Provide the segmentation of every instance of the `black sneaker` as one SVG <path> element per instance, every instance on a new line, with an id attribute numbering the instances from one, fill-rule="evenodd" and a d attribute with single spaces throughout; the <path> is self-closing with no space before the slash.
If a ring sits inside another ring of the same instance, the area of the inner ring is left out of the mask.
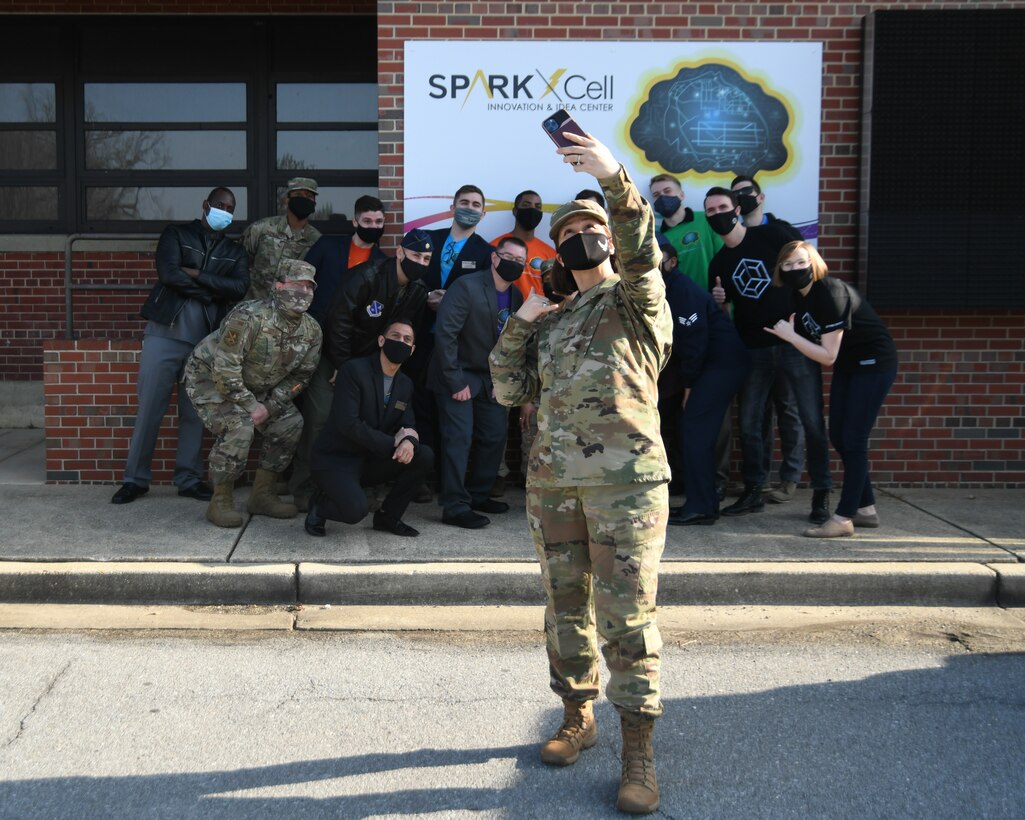
<path id="1" fill-rule="evenodd" d="M 326 519 L 320 515 L 315 501 L 311 499 L 304 523 L 304 528 L 309 535 L 317 537 L 322 537 L 326 535 Z"/>
<path id="2" fill-rule="evenodd" d="M 813 497 L 811 511 L 808 518 L 809 522 L 820 525 L 823 524 L 831 518 L 831 514 L 829 511 L 829 501 L 830 491 L 827 489 L 816 489 L 813 493 Z"/>

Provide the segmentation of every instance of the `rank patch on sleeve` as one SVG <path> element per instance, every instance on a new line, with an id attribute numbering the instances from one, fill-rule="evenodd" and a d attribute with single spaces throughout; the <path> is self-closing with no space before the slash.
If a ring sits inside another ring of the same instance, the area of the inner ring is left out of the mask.
<path id="1" fill-rule="evenodd" d="M 239 340 L 239 335 L 237 330 L 233 329 L 228 329 L 225 333 L 223 341 L 227 347 L 236 347 Z"/>
<path id="2" fill-rule="evenodd" d="M 375 299 L 370 304 L 366 306 L 366 311 L 369 316 L 373 318 L 379 318 L 383 312 L 383 305 Z"/>

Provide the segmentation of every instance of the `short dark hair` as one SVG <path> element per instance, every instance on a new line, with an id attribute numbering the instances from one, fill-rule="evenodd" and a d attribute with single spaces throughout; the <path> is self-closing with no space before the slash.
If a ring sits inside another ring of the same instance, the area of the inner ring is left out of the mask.
<path id="1" fill-rule="evenodd" d="M 705 202 L 709 197 L 716 196 L 724 196 L 730 199 L 735 208 L 738 204 L 737 194 L 730 189 L 719 186 L 714 186 L 707 191 L 704 198 Z"/>
<path id="2" fill-rule="evenodd" d="M 591 189 L 583 189 L 573 198 L 576 200 L 584 200 L 588 199 L 596 201 L 604 209 L 606 205 L 603 195 L 598 191 Z"/>
<path id="3" fill-rule="evenodd" d="M 207 202 L 212 201 L 219 193 L 227 193 L 233 200 L 237 199 L 231 189 L 223 186 L 218 186 L 211 190 L 206 199 Z"/>
<path id="4" fill-rule="evenodd" d="M 755 189 L 756 194 L 761 194 L 762 191 L 759 185 L 752 176 L 741 175 L 734 178 L 730 185 L 731 189 L 742 183 L 746 183 Z"/>
<path id="5" fill-rule="evenodd" d="M 474 185 L 468 184 L 458 188 L 453 196 L 453 203 L 463 194 L 470 193 L 476 193 L 480 195 L 482 199 L 485 199 L 483 192 L 480 188 Z"/>
<path id="6" fill-rule="evenodd" d="M 516 196 L 513 203 L 513 207 L 517 207 L 524 196 L 528 195 L 532 195 L 536 196 L 541 199 L 540 195 L 535 191 L 529 189 L 520 192 Z"/>
<path id="7" fill-rule="evenodd" d="M 383 203 L 379 198 L 369 195 L 365 195 L 358 198 L 354 204 L 354 215 L 357 217 L 362 214 L 367 212 L 378 211 L 384 212 L 385 208 Z"/>
<path id="8" fill-rule="evenodd" d="M 521 248 L 527 251 L 528 249 L 526 243 L 517 237 L 513 236 L 506 236 L 497 243 L 495 252 L 505 245 L 512 244 Z"/>
<path id="9" fill-rule="evenodd" d="M 413 320 L 404 316 L 397 316 L 389 321 L 387 325 L 381 333 L 382 336 L 386 336 L 391 327 L 397 324 L 401 324 L 410 328 L 415 342 L 416 336 L 416 329 Z"/>

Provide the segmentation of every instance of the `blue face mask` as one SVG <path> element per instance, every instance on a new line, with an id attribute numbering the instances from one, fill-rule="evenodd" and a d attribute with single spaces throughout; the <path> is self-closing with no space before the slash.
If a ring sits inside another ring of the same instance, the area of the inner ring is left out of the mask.
<path id="1" fill-rule="evenodd" d="M 683 201 L 680 197 L 661 195 L 654 200 L 653 209 L 658 213 L 665 218 L 672 216 L 680 207 Z"/>
<path id="2" fill-rule="evenodd" d="M 211 229 L 218 232 L 226 229 L 233 222 L 233 215 L 226 211 L 210 206 L 206 216 L 206 220 Z"/>

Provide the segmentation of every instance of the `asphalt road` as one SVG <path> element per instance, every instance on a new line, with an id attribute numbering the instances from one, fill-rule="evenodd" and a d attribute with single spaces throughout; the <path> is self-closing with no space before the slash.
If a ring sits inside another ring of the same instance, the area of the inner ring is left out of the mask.
<path id="1" fill-rule="evenodd" d="M 558 723 L 559 704 L 547 689 L 545 657 L 539 636 L 530 633 L 356 634 L 310 633 L 79 633 L 6 631 L 0 634 L 0 817 L 302 817 L 611 818 L 618 781 L 618 720 L 606 700 L 599 703 L 600 742 L 569 769 L 555 770 L 538 762 L 536 743 Z M 725 639 L 711 635 L 669 635 L 664 660 L 665 714 L 655 734 L 664 817 L 738 818 L 1021 817 L 1025 803 L 1025 659 L 1021 641 L 990 637 L 983 652 L 973 652 L 968 641 L 892 627 L 882 631 L 858 628 Z"/>

